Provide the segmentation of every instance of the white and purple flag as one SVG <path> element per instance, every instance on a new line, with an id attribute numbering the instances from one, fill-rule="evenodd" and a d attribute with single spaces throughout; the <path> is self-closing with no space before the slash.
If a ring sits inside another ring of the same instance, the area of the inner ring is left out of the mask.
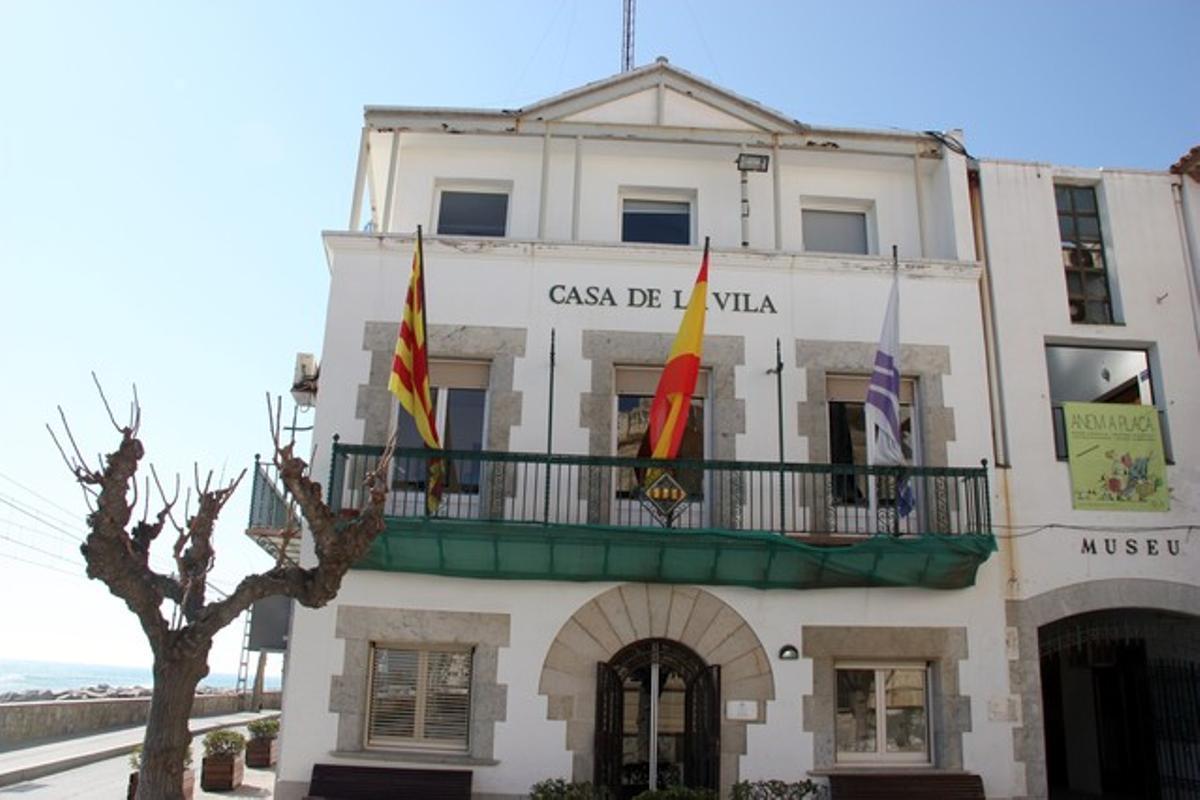
<path id="1" fill-rule="evenodd" d="M 865 407 L 865 418 L 868 436 L 874 445 L 868 449 L 870 465 L 903 466 L 905 462 L 901 442 L 900 411 L 899 331 L 898 310 L 899 296 L 898 275 L 894 275 L 883 327 L 869 384 Z M 899 517 L 905 517 L 913 510 L 915 503 L 911 485 L 906 477 L 900 477 L 896 487 L 896 506 Z"/>

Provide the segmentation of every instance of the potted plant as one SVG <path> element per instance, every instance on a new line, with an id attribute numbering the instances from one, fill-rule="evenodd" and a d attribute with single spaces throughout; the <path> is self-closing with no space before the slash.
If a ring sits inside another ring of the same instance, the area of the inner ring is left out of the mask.
<path id="1" fill-rule="evenodd" d="M 244 774 L 244 760 L 242 755 L 245 748 L 245 737 L 236 731 L 228 730 L 216 730 L 205 735 L 203 742 L 205 755 L 202 761 L 201 788 L 205 791 L 228 791 L 241 786 Z"/>
<path id="2" fill-rule="evenodd" d="M 813 780 L 806 779 L 798 782 L 787 782 L 779 780 L 742 781 L 731 786 L 730 800 L 802 800 L 817 795 L 817 786 Z"/>
<path id="3" fill-rule="evenodd" d="M 254 719 L 247 724 L 250 735 L 250 740 L 247 744 L 245 758 L 247 766 L 257 768 L 269 768 L 275 764 L 278 756 L 278 736 L 280 724 L 278 717 Z"/>
<path id="4" fill-rule="evenodd" d="M 541 780 L 531 787 L 529 800 L 600 800 L 600 794 L 595 792 L 590 782 L 570 782 L 561 778 Z"/>
<path id="5" fill-rule="evenodd" d="M 138 745 L 131 752 L 129 756 L 129 762 L 131 769 L 128 785 L 127 800 L 134 800 L 137 791 L 142 760 L 142 746 Z M 193 760 L 191 747 L 189 746 L 185 754 L 182 780 L 183 784 L 182 789 L 184 800 L 193 800 L 195 785 L 195 776 L 192 768 Z"/>

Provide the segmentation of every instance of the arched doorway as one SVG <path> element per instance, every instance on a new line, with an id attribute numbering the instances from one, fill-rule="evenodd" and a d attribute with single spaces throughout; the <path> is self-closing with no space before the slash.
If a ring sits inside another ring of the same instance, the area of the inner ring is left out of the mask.
<path id="1" fill-rule="evenodd" d="M 621 800 L 627 800 L 648 789 L 682 786 L 717 790 L 720 758 L 720 667 L 707 665 L 695 652 L 678 642 L 661 638 L 644 639 L 625 646 L 608 661 L 597 663 L 595 751 L 595 783 Z"/>
<path id="2" fill-rule="evenodd" d="M 1127 608 L 1082 613 L 1041 626 L 1038 631 L 1048 793 L 1050 798 L 1152 798 L 1164 800 L 1200 797 L 1200 618 L 1169 612 Z"/>

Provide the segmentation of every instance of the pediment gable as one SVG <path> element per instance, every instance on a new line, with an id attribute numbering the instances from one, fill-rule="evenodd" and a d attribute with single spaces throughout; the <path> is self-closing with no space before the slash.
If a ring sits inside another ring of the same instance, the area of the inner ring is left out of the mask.
<path id="1" fill-rule="evenodd" d="M 663 59 L 653 64 L 586 85 L 521 109 L 515 115 L 528 120 L 637 126 L 650 126 L 790 133 L 804 130 L 802 124 L 760 104 L 719 87 L 669 64 Z"/>

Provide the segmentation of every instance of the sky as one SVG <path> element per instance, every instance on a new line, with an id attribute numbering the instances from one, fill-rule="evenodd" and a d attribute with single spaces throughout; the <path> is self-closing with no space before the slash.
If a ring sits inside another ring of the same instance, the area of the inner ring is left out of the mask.
<path id="1" fill-rule="evenodd" d="M 160 474 L 191 476 L 195 465 L 229 480 L 269 448 L 264 394 L 287 392 L 297 351 L 320 353 L 328 280 L 320 232 L 346 226 L 364 104 L 517 108 L 620 71 L 621 0 L 331 3 L 283 2 L 68 3 L 0 0 L 0 380 L 5 424 L 0 439 L 0 657 L 146 666 L 150 652 L 132 614 L 98 582 L 86 579 L 77 546 L 85 531 L 86 506 L 45 431 L 61 404 L 85 453 L 105 453 L 119 441 L 91 384 L 93 370 L 123 417 L 136 384 L 143 411 L 142 440 Z M 666 55 L 673 64 L 806 123 L 871 128 L 963 130 L 972 155 L 1074 165 L 1165 169 L 1200 139 L 1200 110 L 1192 36 L 1200 20 L 1200 3 L 1185 1 L 817 2 L 642 0 L 637 5 L 635 64 Z M 250 485 L 243 483 L 217 528 L 214 584 L 228 591 L 247 572 L 269 568 L 270 560 L 244 536 Z M 236 672 L 242 628 L 237 622 L 219 636 L 209 662 L 213 672 Z M 169 542 L 162 541 L 152 563 L 170 568 Z"/>

